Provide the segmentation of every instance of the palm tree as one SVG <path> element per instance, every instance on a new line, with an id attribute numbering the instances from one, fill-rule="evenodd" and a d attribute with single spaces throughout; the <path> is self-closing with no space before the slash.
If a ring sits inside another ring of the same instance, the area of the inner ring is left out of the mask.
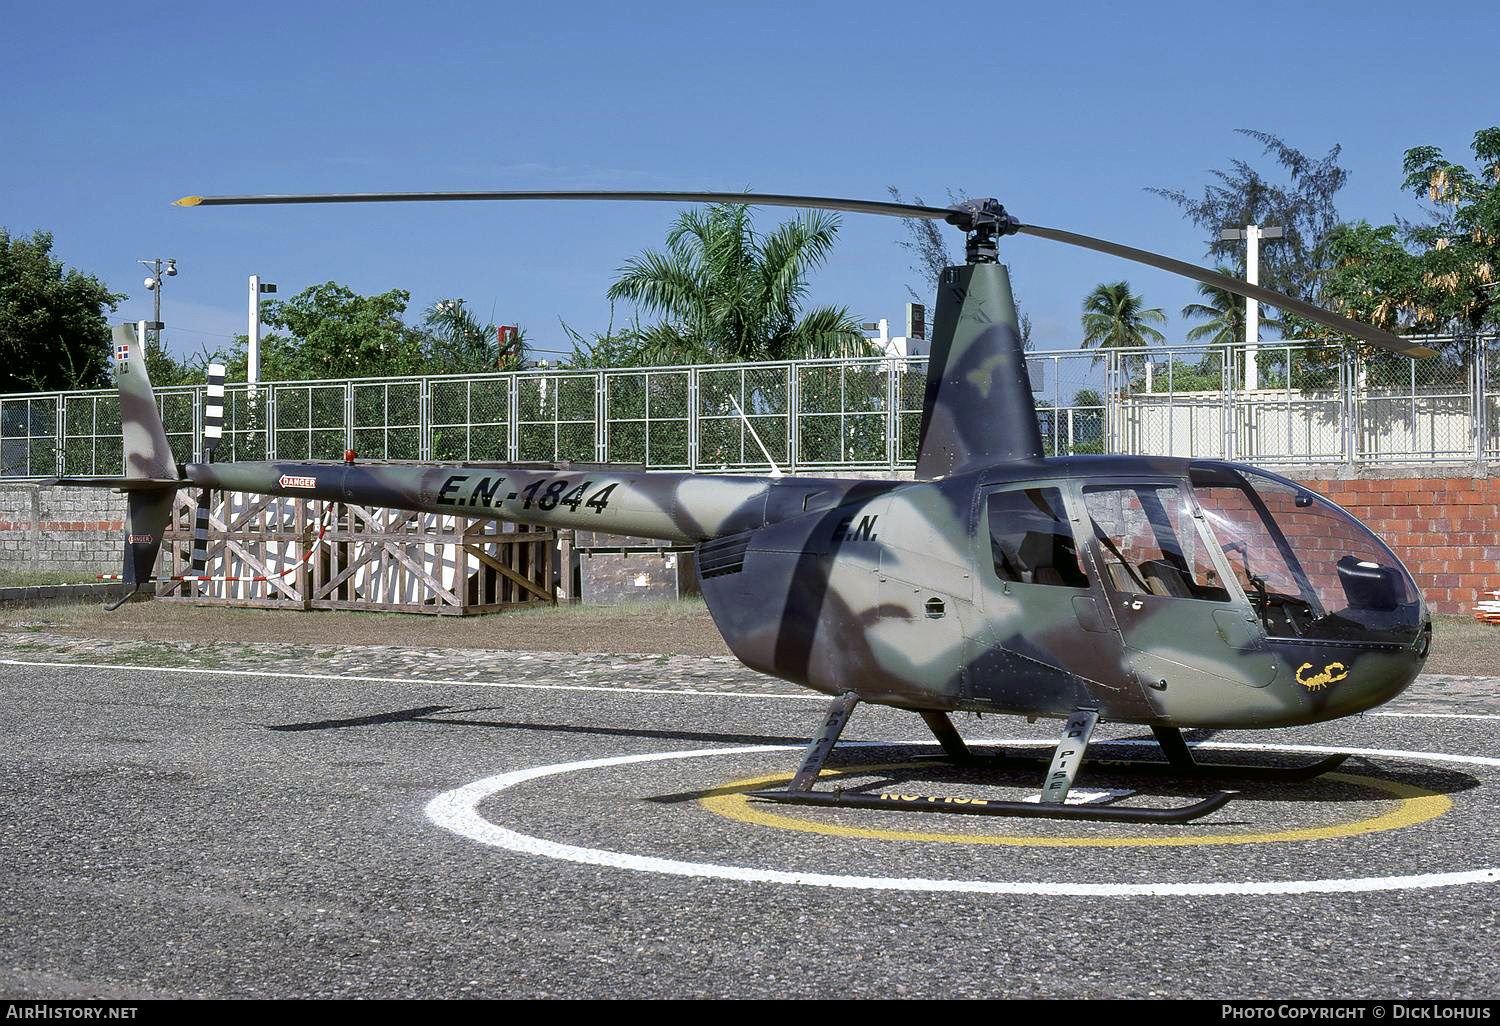
<path id="1" fill-rule="evenodd" d="M 763 235 L 754 231 L 747 206 L 735 204 L 720 204 L 681 212 L 669 232 L 665 252 L 649 250 L 627 261 L 607 296 L 613 301 L 628 300 L 662 321 L 631 330 L 642 352 L 661 362 L 775 360 L 814 356 L 866 354 L 869 348 L 846 308 L 826 306 L 800 312 L 807 293 L 806 276 L 826 259 L 840 225 L 836 216 L 821 212 L 806 212 Z"/>
<path id="2" fill-rule="evenodd" d="M 429 336 L 428 360 L 435 373 L 482 373 L 486 371 L 517 369 L 524 361 L 526 339 L 524 331 L 517 329 L 513 347 L 504 353 L 500 352 L 496 324 L 482 322 L 464 306 L 464 300 L 455 298 L 437 301 L 426 309 L 423 320 Z"/>
<path id="3" fill-rule="evenodd" d="M 1139 347 L 1164 341 L 1166 335 L 1150 325 L 1166 323 L 1167 317 L 1160 308 L 1143 308 L 1143 299 L 1131 292 L 1127 281 L 1101 283 L 1084 299 L 1082 319 L 1084 347 L 1097 349 Z"/>
<path id="4" fill-rule="evenodd" d="M 1198 291 L 1208 302 L 1187 304 L 1180 314 L 1187 319 L 1206 319 L 1206 323 L 1196 325 L 1186 333 L 1186 340 L 1195 342 L 1206 340 L 1211 344 L 1225 345 L 1243 342 L 1245 334 L 1245 300 L 1240 296 L 1208 284 L 1198 284 Z M 1239 277 L 1238 271 L 1220 264 L 1215 269 L 1219 274 L 1233 278 Z M 1281 321 L 1263 316 L 1260 321 L 1263 327 L 1280 329 Z"/>

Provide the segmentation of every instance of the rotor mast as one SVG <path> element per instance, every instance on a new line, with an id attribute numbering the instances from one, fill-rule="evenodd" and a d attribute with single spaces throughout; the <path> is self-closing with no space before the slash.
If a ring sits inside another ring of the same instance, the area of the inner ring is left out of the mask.
<path id="1" fill-rule="evenodd" d="M 1042 459 L 1044 451 L 1007 267 L 998 261 L 998 238 L 1018 231 L 1019 225 L 995 199 L 971 200 L 956 206 L 947 221 L 966 231 L 966 264 L 945 268 L 939 278 L 916 467 L 917 479 L 934 479 L 993 464 Z"/>

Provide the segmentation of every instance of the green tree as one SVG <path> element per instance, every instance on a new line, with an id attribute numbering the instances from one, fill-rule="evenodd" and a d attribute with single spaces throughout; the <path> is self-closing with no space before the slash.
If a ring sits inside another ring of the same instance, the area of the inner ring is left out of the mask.
<path id="1" fill-rule="evenodd" d="M 154 387 L 202 384 L 206 376 L 206 366 L 210 358 L 205 355 L 200 361 L 193 357 L 178 358 L 171 355 L 153 339 L 148 339 L 143 350 L 147 372 Z"/>
<path id="2" fill-rule="evenodd" d="M 1245 299 L 1231 292 L 1201 282 L 1196 288 L 1206 302 L 1188 304 L 1182 308 L 1181 315 L 1184 319 L 1206 321 L 1189 329 L 1186 334 L 1186 340 L 1197 342 L 1205 341 L 1217 345 L 1233 344 L 1245 341 Z M 1261 317 L 1260 322 L 1261 328 L 1279 329 L 1282 322 L 1274 318 Z M 1237 273 L 1234 269 L 1221 264 L 1214 269 L 1220 274 L 1234 278 Z"/>
<path id="3" fill-rule="evenodd" d="M 1101 283 L 1083 301 L 1082 325 L 1084 348 L 1098 349 L 1140 347 L 1164 341 L 1165 335 L 1152 325 L 1166 323 L 1166 316 L 1160 308 L 1145 308 L 1141 297 L 1131 292 L 1128 281 Z"/>
<path id="4" fill-rule="evenodd" d="M 1068 454 L 1100 454 L 1104 452 L 1104 397 L 1094 388 L 1083 388 L 1075 392 L 1071 404 L 1074 409 L 1063 411 L 1058 422 L 1058 431 L 1064 433 L 1065 448 Z"/>
<path id="5" fill-rule="evenodd" d="M 617 331 L 614 326 L 614 310 L 612 304 L 609 325 L 603 333 L 595 333 L 592 338 L 587 338 L 560 318 L 558 322 L 572 344 L 572 353 L 561 360 L 562 366 L 579 369 L 599 369 L 650 366 L 652 353 L 642 340 L 642 331 L 638 319 L 633 327 Z"/>
<path id="6" fill-rule="evenodd" d="M 824 212 L 809 212 L 785 222 L 766 235 L 754 231 L 748 207 L 733 203 L 681 212 L 668 234 L 665 251 L 647 251 L 627 261 L 608 294 L 612 301 L 630 301 L 660 322 L 627 332 L 644 363 L 768 360 L 864 353 L 869 349 L 846 308 L 825 306 L 801 312 L 807 293 L 807 275 L 825 260 L 837 235 L 838 218 Z"/>
<path id="7" fill-rule="evenodd" d="M 52 234 L 38 230 L 29 238 L 15 238 L 0 228 L 0 392 L 64 390 L 108 385 L 111 337 L 107 317 L 126 296 L 109 290 L 98 278 L 75 269 L 65 269 L 62 261 L 52 256 Z"/>
<path id="8" fill-rule="evenodd" d="M 525 352 L 525 333 L 520 330 L 502 365 L 496 325 L 479 322 L 459 299 L 436 302 L 424 312 L 424 327 L 408 325 L 401 320 L 409 295 L 401 289 L 366 298 L 335 282 L 311 287 L 281 303 L 268 303 L 263 317 L 267 324 L 287 330 L 262 336 L 260 381 L 310 380 L 424 374 L 474 374 L 519 368 Z M 238 334 L 228 346 L 179 359 L 153 347 L 147 349 L 148 370 L 155 385 L 202 384 L 209 362 L 224 363 L 228 382 L 244 382 L 248 376 L 248 339 Z"/>
<path id="9" fill-rule="evenodd" d="M 1477 131 L 1471 144 L 1479 170 L 1447 161 L 1437 147 L 1423 146 L 1405 151 L 1403 188 L 1431 204 L 1425 224 L 1402 222 L 1378 227 L 1362 222 L 1346 226 L 1329 242 L 1333 265 L 1321 296 L 1325 302 L 1348 315 L 1393 330 L 1415 333 L 1450 332 L 1464 334 L 1500 329 L 1500 126 Z"/>
<path id="10" fill-rule="evenodd" d="M 1145 190 L 1174 202 L 1188 219 L 1206 232 L 1209 257 L 1234 269 L 1231 276 L 1243 278 L 1245 270 L 1245 243 L 1218 237 L 1222 229 L 1253 224 L 1284 227 L 1286 237 L 1260 246 L 1259 280 L 1265 286 L 1299 298 L 1313 300 L 1328 262 L 1326 247 L 1339 222 L 1334 196 L 1346 182 L 1348 173 L 1337 163 L 1342 148 L 1335 144 L 1323 158 L 1312 158 L 1269 133 L 1239 128 L 1237 132 L 1262 144 L 1264 150 L 1285 173 L 1286 179 L 1280 183 L 1242 160 L 1234 159 L 1228 168 L 1209 172 L 1216 181 L 1205 186 L 1197 198 L 1180 189 L 1150 187 Z M 1307 325 L 1288 320 L 1285 329 L 1299 331 Z"/>
<path id="11" fill-rule="evenodd" d="M 427 373 L 436 374 L 481 373 L 499 370 L 515 370 L 523 365 L 525 358 L 525 331 L 518 329 L 513 343 L 502 354 L 497 326 L 492 323 L 482 322 L 465 307 L 463 299 L 450 299 L 434 302 L 424 313 L 423 322 L 428 334 Z"/>
<path id="12" fill-rule="evenodd" d="M 267 325 L 286 330 L 288 336 L 272 335 L 262 340 L 262 378 L 268 380 L 318 379 L 421 374 L 425 369 L 427 336 L 421 329 L 405 324 L 401 319 L 411 295 L 399 288 L 373 296 L 363 296 L 338 283 L 330 282 L 305 289 L 286 300 L 267 303 L 262 318 Z"/>

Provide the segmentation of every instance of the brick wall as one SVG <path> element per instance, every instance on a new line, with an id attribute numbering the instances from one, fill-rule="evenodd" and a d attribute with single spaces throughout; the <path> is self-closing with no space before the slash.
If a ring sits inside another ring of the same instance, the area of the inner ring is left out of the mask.
<path id="1" fill-rule="evenodd" d="M 1440 475 L 1435 469 L 1363 471 L 1359 476 L 1341 469 L 1302 468 L 1283 471 L 1347 509 L 1377 532 L 1407 564 L 1435 612 L 1464 613 L 1489 590 L 1500 589 L 1500 476 Z M 49 488 L 32 484 L 0 484 L 0 569 L 39 572 L 119 573 L 125 498 L 105 490 Z"/>
<path id="2" fill-rule="evenodd" d="M 1347 509 L 1383 538 L 1406 564 L 1435 612 L 1466 613 L 1485 591 L 1500 589 L 1500 477 L 1476 476 L 1439 476 L 1429 471 L 1390 471 L 1358 477 L 1322 477 L 1304 472 L 1287 473 Z"/>
<path id="3" fill-rule="evenodd" d="M 103 489 L 68 489 L 21 483 L 0 484 L 0 570 L 89 574 L 121 572 L 125 497 Z"/>

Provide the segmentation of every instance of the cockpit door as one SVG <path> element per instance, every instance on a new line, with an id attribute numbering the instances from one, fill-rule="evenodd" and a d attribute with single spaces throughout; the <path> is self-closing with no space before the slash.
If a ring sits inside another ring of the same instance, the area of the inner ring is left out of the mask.
<path id="1" fill-rule="evenodd" d="M 1045 480 L 983 486 L 977 491 L 973 534 L 978 620 L 968 632 L 968 665 L 963 696 L 971 708 L 1066 715 L 1080 706 L 1099 703 L 1091 686 L 1114 692 L 1127 690 L 1120 678 L 1119 649 L 1077 544 L 1079 519 L 1072 483 Z M 1144 704 L 1131 680 L 1127 699 L 1137 705 Z"/>
<path id="2" fill-rule="evenodd" d="M 1267 647 L 1264 631 L 1203 522 L 1188 489 L 1178 481 L 1136 481 L 1085 486 L 1083 493 L 1089 548 L 1118 627 L 1137 674 L 1148 689 L 1162 692 L 1176 680 L 1215 678 L 1260 688 L 1274 680 L 1278 664 Z"/>

